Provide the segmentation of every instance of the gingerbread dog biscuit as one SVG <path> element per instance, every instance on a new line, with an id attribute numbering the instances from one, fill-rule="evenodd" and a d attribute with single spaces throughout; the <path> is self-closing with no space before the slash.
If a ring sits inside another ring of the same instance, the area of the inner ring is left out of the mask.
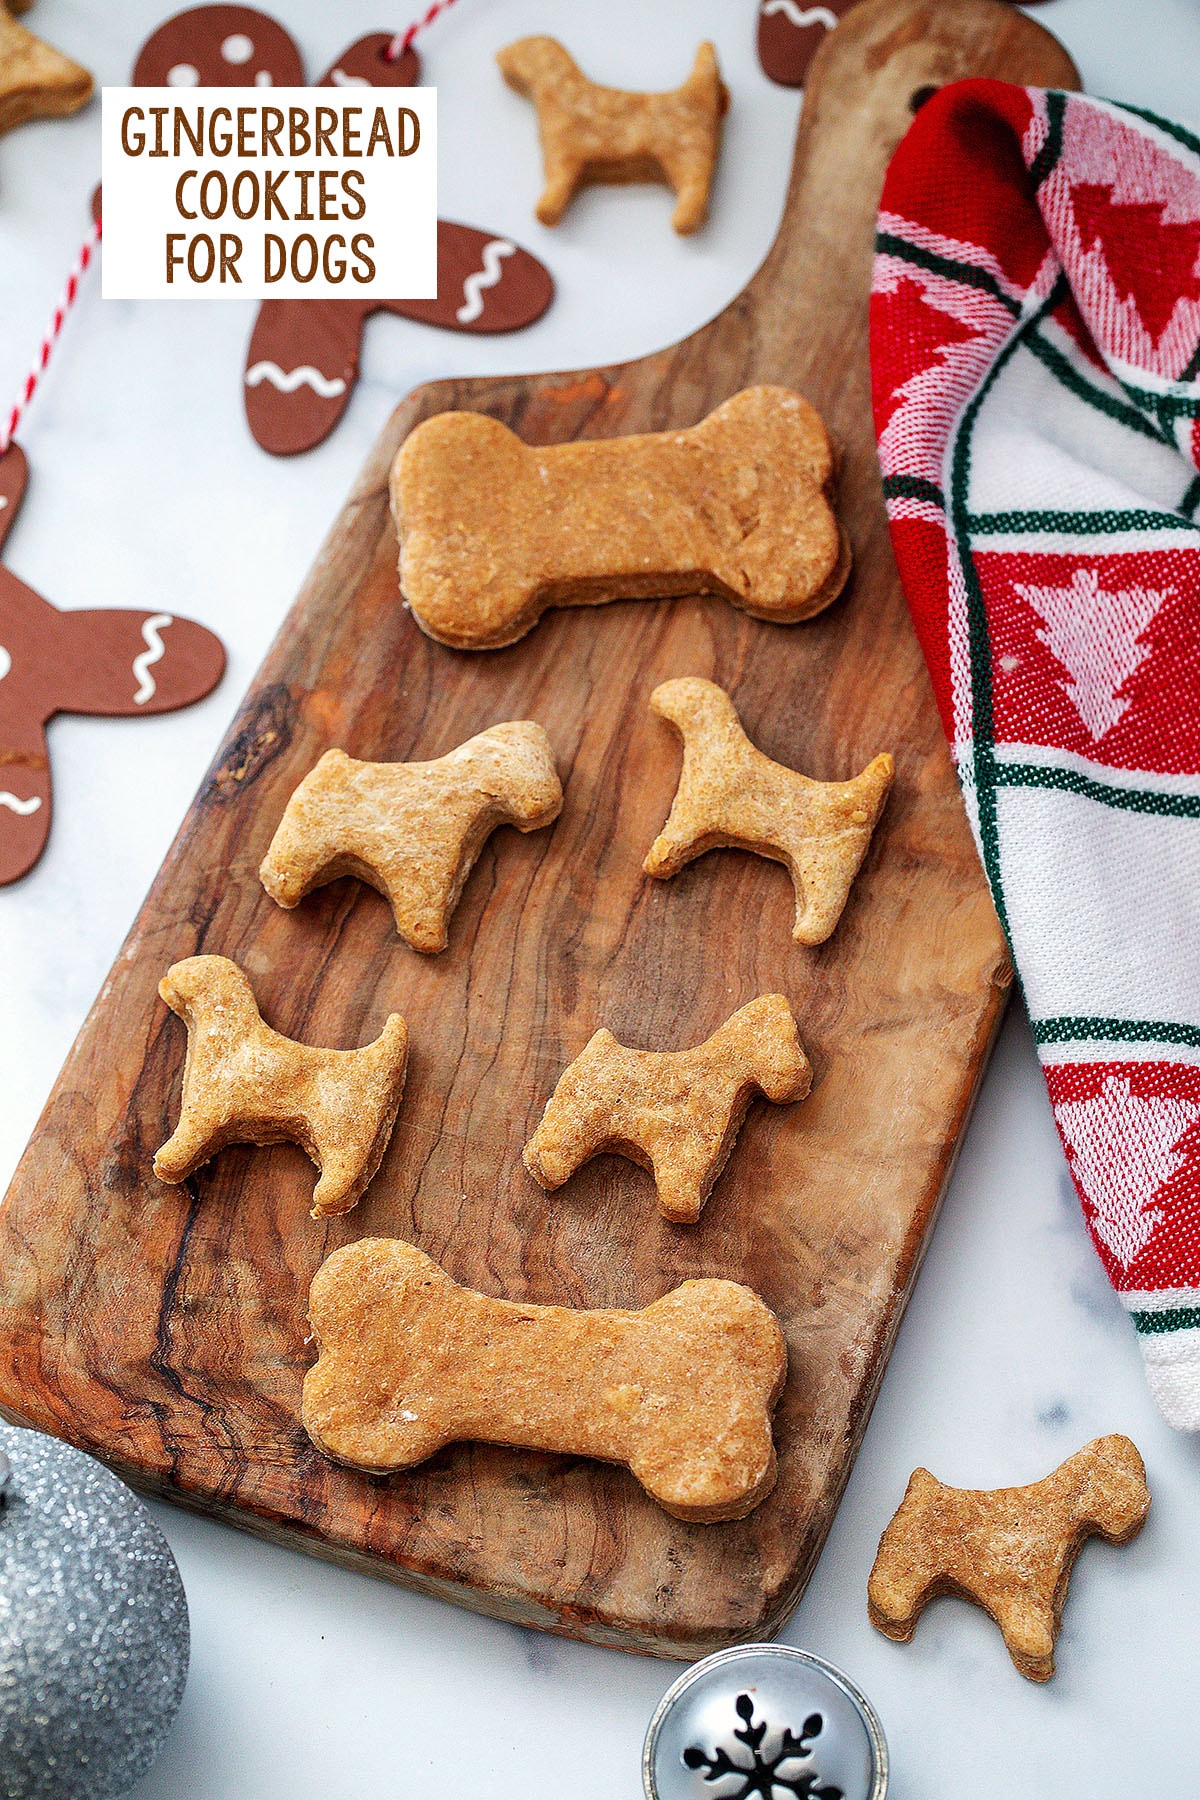
<path id="1" fill-rule="evenodd" d="M 1054 1648 L 1073 1563 L 1086 1537 L 1096 1534 L 1115 1544 L 1127 1542 L 1139 1532 L 1151 1502 L 1143 1462 L 1134 1444 L 1122 1434 L 1095 1439 L 1040 1482 L 1021 1487 L 979 1491 L 945 1487 L 922 1467 L 913 1473 L 901 1506 L 883 1534 L 867 1587 L 870 1620 L 889 1637 L 908 1642 L 924 1605 L 937 1594 L 954 1593 L 979 1604 L 997 1622 L 1016 1668 L 1031 1680 L 1047 1681 L 1054 1672 Z"/>
<path id="2" fill-rule="evenodd" d="M 532 100 L 537 110 L 546 184 L 535 211 L 542 225 L 556 226 L 577 190 L 586 183 L 664 181 L 678 196 L 671 223 L 678 234 L 691 234 L 705 219 L 728 98 L 711 41 L 700 44 L 691 74 L 679 89 L 664 93 L 629 92 L 596 85 L 584 76 L 563 46 L 551 37 L 535 36 L 517 41 L 498 52 L 497 61 L 508 86 Z"/>
<path id="3" fill-rule="evenodd" d="M 164 1183 L 180 1183 L 227 1144 L 293 1142 L 301 1145 L 321 1173 L 314 1193 L 313 1218 L 344 1213 L 355 1205 L 380 1165 L 404 1090 L 408 1030 L 399 1014 L 390 1015 L 378 1040 L 360 1048 L 344 1051 L 310 1047 L 276 1033 L 262 1021 L 248 978 L 235 963 L 221 956 L 200 955 L 173 964 L 158 986 L 161 997 L 188 1026 L 188 1043 L 180 1118 L 174 1133 L 154 1158 L 154 1172 Z"/>
<path id="4" fill-rule="evenodd" d="M 677 1053 L 641 1051 L 621 1045 L 607 1029 L 600 1029 L 563 1073 L 522 1156 L 529 1173 L 548 1191 L 561 1187 L 584 1162 L 606 1151 L 625 1156 L 653 1172 L 661 1214 L 678 1223 L 694 1223 L 726 1162 L 756 1091 L 778 1104 L 803 1099 L 811 1085 L 811 1068 L 799 1043 L 791 1008 L 782 995 L 765 995 L 743 1007 L 698 1047 Z"/>
<path id="5" fill-rule="evenodd" d="M 32 0 L 0 0 L 0 134 L 35 118 L 59 117 L 74 113 L 87 103 L 93 93 L 93 79 L 88 71 L 47 44 L 16 22 L 13 15 L 27 11 Z"/>
<path id="6" fill-rule="evenodd" d="M 0 886 L 18 879 L 32 868 L 44 849 L 51 822 L 52 786 L 46 723 L 59 712 L 108 717 L 156 715 L 197 702 L 218 683 L 225 665 L 224 649 L 214 634 L 197 623 L 165 613 L 115 609 L 61 611 L 0 565 Z M 0 547 L 17 516 L 29 473 L 24 453 L 14 441 L 0 457 Z"/>
<path id="7" fill-rule="evenodd" d="M 338 1461 L 373 1474 L 412 1468 L 449 1443 L 473 1440 L 624 1463 L 656 1502 L 678 1517 L 701 1522 L 743 1517 L 769 1493 L 777 1474 L 770 1416 L 786 1376 L 786 1348 L 775 1316 L 749 1289 L 726 1280 L 690 1280 L 641 1311 L 591 1311 L 497 1300 L 459 1286 L 428 1256 L 402 1241 L 366 1239 L 335 1251 L 313 1278 L 308 1308 L 320 1355 L 303 1382 L 303 1425 L 321 1451 Z"/>
<path id="8" fill-rule="evenodd" d="M 391 903 L 398 932 L 417 950 L 433 954 L 446 948 L 448 924 L 469 873 L 490 833 L 501 824 L 513 824 L 524 834 L 544 828 L 558 816 L 564 799 L 548 738 L 540 725 L 523 720 L 492 726 L 434 762 L 380 763 L 357 761 L 338 749 L 327 751 L 293 794 L 259 871 L 265 889 L 282 907 L 293 908 L 311 890 L 344 874 L 354 874 L 379 889 Z"/>
<path id="9" fill-rule="evenodd" d="M 652 709 L 676 728 L 685 745 L 679 786 L 667 821 L 642 865 L 647 874 L 664 880 L 710 849 L 727 846 L 750 850 L 783 863 L 790 872 L 797 897 L 793 940 L 812 946 L 824 942 L 836 927 L 892 783 L 894 764 L 890 754 L 879 754 L 858 776 L 847 782 L 818 782 L 773 761 L 749 742 L 728 694 L 710 681 L 691 676 L 662 683 L 649 697 Z"/>
<path id="10" fill-rule="evenodd" d="M 509 644 L 524 636 L 549 606 L 595 605 L 614 600 L 703 593 L 721 594 L 757 617 L 786 624 L 813 616 L 838 596 L 849 570 L 849 550 L 829 504 L 834 460 L 820 416 L 798 395 L 780 386 L 744 389 L 689 430 L 529 447 L 498 421 L 480 413 L 450 412 L 425 420 L 410 434 L 393 463 L 390 494 L 401 547 L 400 584 L 418 622 L 429 635 L 454 647 L 480 649 Z"/>

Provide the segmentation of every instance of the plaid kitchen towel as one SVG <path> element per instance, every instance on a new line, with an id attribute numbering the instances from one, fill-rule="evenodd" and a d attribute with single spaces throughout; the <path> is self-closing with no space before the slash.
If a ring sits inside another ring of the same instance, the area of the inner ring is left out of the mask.
<path id="1" fill-rule="evenodd" d="M 981 80 L 946 87 L 923 107 L 892 162 L 882 196 L 871 312 L 872 376 L 877 435 L 893 542 L 992 892 L 1014 953 L 1062 1142 L 1096 1248 L 1138 1331 L 1155 1400 L 1171 1425 L 1200 1430 L 1200 461 L 1200 135 L 1138 108 Z"/>

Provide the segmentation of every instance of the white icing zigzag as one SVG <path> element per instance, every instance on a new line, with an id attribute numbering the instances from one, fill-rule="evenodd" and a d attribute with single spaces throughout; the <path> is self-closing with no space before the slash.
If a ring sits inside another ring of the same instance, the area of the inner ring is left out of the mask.
<path id="1" fill-rule="evenodd" d="M 465 325 L 471 323 L 481 315 L 484 309 L 481 291 L 497 284 L 503 272 L 501 264 L 504 257 L 514 254 L 516 247 L 506 240 L 492 240 L 485 244 L 482 253 L 483 268 L 467 277 L 463 283 L 464 303 L 458 310 L 456 316 L 458 322 Z"/>
<path id="2" fill-rule="evenodd" d="M 764 0 L 762 11 L 764 18 L 781 12 L 794 27 L 803 28 L 820 23 L 831 31 L 838 23 L 837 17 L 829 8 L 817 5 L 803 10 L 796 4 L 796 0 Z"/>
<path id="3" fill-rule="evenodd" d="M 303 365 L 286 372 L 276 363 L 269 361 L 260 361 L 247 371 L 244 384 L 252 388 L 265 380 L 282 392 L 290 394 L 306 384 L 322 398 L 334 398 L 345 392 L 346 382 L 339 377 L 328 378 L 312 365 Z"/>
<path id="4" fill-rule="evenodd" d="M 335 67 L 331 72 L 330 80 L 335 87 L 370 87 L 371 83 L 365 77 L 346 74 L 340 67 Z"/>
<path id="5" fill-rule="evenodd" d="M 40 808 L 42 804 L 41 796 L 33 796 L 25 800 L 20 799 L 9 791 L 0 791 L 0 806 L 9 807 L 12 811 L 26 817 Z"/>
<path id="6" fill-rule="evenodd" d="M 148 647 L 134 659 L 131 671 L 140 684 L 133 698 L 136 705 L 142 705 L 156 693 L 156 682 L 149 672 L 151 666 L 163 657 L 164 651 L 160 630 L 168 627 L 174 623 L 172 615 L 160 614 L 152 615 L 142 626 L 142 636 Z"/>

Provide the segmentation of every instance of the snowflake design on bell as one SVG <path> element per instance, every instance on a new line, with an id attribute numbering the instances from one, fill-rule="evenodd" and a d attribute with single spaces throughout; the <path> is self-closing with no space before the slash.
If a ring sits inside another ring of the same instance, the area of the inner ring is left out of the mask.
<path id="1" fill-rule="evenodd" d="M 812 1742 L 823 1731 L 823 1715 L 815 1711 L 806 1718 L 798 1736 L 785 1726 L 777 1750 L 766 1756 L 761 1749 L 769 1726 L 765 1719 L 755 1723 L 755 1707 L 751 1694 L 743 1692 L 736 1697 L 735 1708 L 743 1726 L 733 1728 L 733 1737 L 752 1757 L 748 1765 L 743 1759 L 743 1750 L 718 1743 L 710 1756 L 700 1745 L 691 1745 L 682 1752 L 683 1763 L 693 1771 L 704 1770 L 704 1782 L 717 1782 L 726 1777 L 741 1776 L 742 1786 L 724 1790 L 722 1800 L 749 1800 L 749 1796 L 761 1796 L 763 1800 L 775 1800 L 782 1796 L 795 1796 L 797 1800 L 845 1800 L 843 1789 L 833 1784 L 818 1785 L 822 1779 L 810 1762 Z M 804 1761 L 808 1766 L 785 1772 L 784 1765 Z"/>

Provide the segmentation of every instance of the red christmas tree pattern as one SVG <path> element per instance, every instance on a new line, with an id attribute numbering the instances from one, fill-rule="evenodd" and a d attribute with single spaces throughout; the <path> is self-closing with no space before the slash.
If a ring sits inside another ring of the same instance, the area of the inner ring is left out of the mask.
<path id="1" fill-rule="evenodd" d="M 1155 346 L 1167 328 L 1179 299 L 1200 299 L 1200 219 L 1175 222 L 1163 219 L 1163 201 L 1115 202 L 1112 187 L 1087 182 L 1072 188 L 1072 204 L 1083 251 L 1100 249 L 1118 298 L 1132 301 Z"/>

